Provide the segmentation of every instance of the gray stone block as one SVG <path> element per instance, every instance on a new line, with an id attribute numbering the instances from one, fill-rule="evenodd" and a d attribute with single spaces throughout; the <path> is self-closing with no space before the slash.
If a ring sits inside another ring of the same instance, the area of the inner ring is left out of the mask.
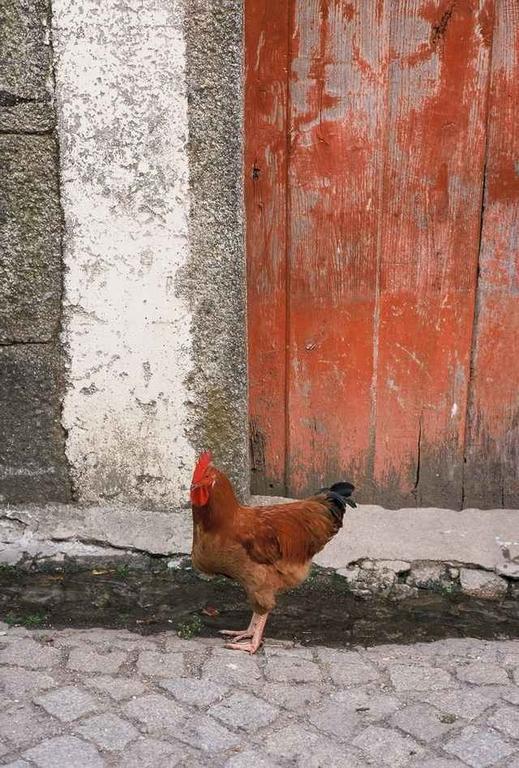
<path id="1" fill-rule="evenodd" d="M 45 741 L 24 753 L 24 757 L 33 761 L 40 768 L 72 768 L 103 768 L 104 762 L 94 746 L 72 736 L 62 736 Z"/>
<path id="2" fill-rule="evenodd" d="M 291 711 L 291 712 L 308 709 L 319 703 L 324 694 L 323 690 L 315 685 L 301 683 L 296 686 L 289 683 L 269 683 L 266 691 L 263 695 L 272 703 Z"/>
<path id="3" fill-rule="evenodd" d="M 228 687 L 206 680 L 182 678 L 178 679 L 166 680 L 160 683 L 161 687 L 169 692 L 180 702 L 192 706 L 197 706 L 201 707 L 210 705 L 219 700 L 229 691 Z"/>
<path id="4" fill-rule="evenodd" d="M 365 762 L 343 745 L 331 740 L 329 736 L 318 734 L 304 724 L 295 724 L 284 727 L 265 738 L 264 746 L 268 752 L 281 760 L 286 760 L 288 765 L 293 765 L 299 768 L 319 768 L 323 766 L 331 768 L 365 768 Z"/>
<path id="5" fill-rule="evenodd" d="M 506 685 L 509 681 L 506 671 L 496 664 L 475 662 L 458 668 L 457 675 L 460 680 L 470 683 L 480 685 Z"/>
<path id="6" fill-rule="evenodd" d="M 296 657 L 289 656 L 282 658 L 275 657 L 268 660 L 265 673 L 268 680 L 278 682 L 319 682 L 321 679 L 321 672 L 318 665 L 314 662 Z"/>
<path id="7" fill-rule="evenodd" d="M 372 665 L 364 661 L 358 653 L 352 652 L 339 651 L 328 649 L 318 649 L 319 657 L 325 664 L 326 672 L 334 684 L 342 686 L 350 686 L 362 684 L 378 679 L 381 675 Z"/>
<path id="8" fill-rule="evenodd" d="M 258 664 L 258 657 L 245 654 L 234 651 L 216 648 L 211 658 L 204 663 L 203 674 L 204 679 L 208 679 L 230 685 L 244 685 L 249 686 L 259 679 L 261 676 Z"/>
<path id="9" fill-rule="evenodd" d="M 198 715 L 187 720 L 184 725 L 178 733 L 178 738 L 196 748 L 205 752 L 217 752 L 237 747 L 242 740 L 225 727 L 219 724 L 209 716 L 202 715 Z"/>
<path id="10" fill-rule="evenodd" d="M 104 750 L 111 751 L 119 751 L 125 748 L 128 744 L 139 736 L 137 729 L 130 723 L 111 713 L 97 715 L 87 719 L 77 726 L 77 731 L 85 738 L 93 742 L 99 747 Z"/>
<path id="11" fill-rule="evenodd" d="M 0 664 L 10 664 L 33 669 L 43 669 L 47 670 L 50 667 L 54 667 L 59 663 L 61 656 L 60 651 L 51 647 L 41 645 L 31 638 L 23 638 L 5 648 L 0 651 Z"/>
<path id="12" fill-rule="evenodd" d="M 125 711 L 128 716 L 139 721 L 144 724 L 150 733 L 157 732 L 168 732 L 176 734 L 181 723 L 183 723 L 187 715 L 186 710 L 172 700 L 165 696 L 157 694 L 149 694 L 133 700 L 125 706 Z"/>
<path id="13" fill-rule="evenodd" d="M 137 668 L 140 673 L 148 676 L 161 677 L 182 676 L 184 673 L 184 659 L 182 653 L 161 653 L 157 651 L 144 651 L 140 653 L 137 663 Z"/>
<path id="14" fill-rule="evenodd" d="M 324 702 L 321 706 L 312 708 L 309 717 L 310 722 L 322 731 L 334 735 L 340 739 L 351 738 L 368 724 L 382 720 L 396 711 L 400 705 L 397 697 L 367 687 L 350 690 L 340 691 L 333 695 L 330 700 Z"/>
<path id="15" fill-rule="evenodd" d="M 54 124 L 54 112 L 49 84 L 52 72 L 52 51 L 50 42 L 49 17 L 49 0 L 3 0 L 1 7 L 0 40 L 0 130 L 17 132 L 50 130 Z"/>
<path id="16" fill-rule="evenodd" d="M 13 706 L 0 713 L 0 737 L 18 749 L 38 740 L 55 734 L 59 727 L 59 723 L 42 711 L 31 705 L 14 704 Z"/>
<path id="17" fill-rule="evenodd" d="M 391 719 L 391 723 L 412 736 L 424 742 L 428 742 L 437 738 L 457 727 L 456 718 L 454 715 L 444 715 L 433 707 L 426 704 L 415 704 L 395 713 Z"/>
<path id="18" fill-rule="evenodd" d="M 62 385 L 61 376 L 61 360 L 58 348 L 52 344 L 18 345 L 12 346 L 0 346 L 0 432 L 2 439 L 0 446 L 0 501 L 9 502 L 68 501 L 70 497 L 70 487 L 64 450 L 64 433 L 60 422 Z"/>
<path id="19" fill-rule="evenodd" d="M 88 685 L 108 695 L 116 701 L 120 701 L 140 695 L 145 691 L 145 687 L 143 683 L 138 680 L 122 678 L 116 678 L 105 676 L 100 676 L 87 680 Z"/>
<path id="20" fill-rule="evenodd" d="M 61 230 L 62 222 L 59 201 L 58 152 L 55 138 L 51 136 L 0 135 L 0 251 L 2 255 L 0 262 L 0 342 L 49 341 L 56 337 L 59 329 L 61 294 Z"/>
<path id="21" fill-rule="evenodd" d="M 162 741 L 151 738 L 145 738 L 131 744 L 121 755 L 121 761 L 120 765 L 126 768 L 156 768 L 160 766 L 164 768 L 173 768 L 178 765 L 184 766 L 187 751 L 184 745 Z"/>
<path id="22" fill-rule="evenodd" d="M 433 588 L 440 582 L 445 573 L 445 566 L 440 563 L 417 562 L 412 564 L 410 574 L 407 579 L 408 585 L 421 588 Z"/>
<path id="23" fill-rule="evenodd" d="M 9 668 L 5 667 L 1 669 L 0 680 L 3 690 L 12 697 L 17 698 L 28 692 L 36 692 L 54 687 L 56 683 L 50 676 L 42 672 L 28 670 L 18 667 Z"/>
<path id="24" fill-rule="evenodd" d="M 16 760 L 14 761 L 4 765 L 3 768 L 31 768 L 30 764 L 24 760 Z"/>
<path id="25" fill-rule="evenodd" d="M 33 702 L 42 707 L 50 714 L 62 721 L 67 723 L 85 715 L 94 712 L 98 707 L 93 697 L 84 690 L 75 686 L 69 686 L 57 689 L 35 699 Z"/>
<path id="26" fill-rule="evenodd" d="M 468 726 L 457 736 L 444 746 L 445 751 L 456 756 L 473 768 L 489 768 L 514 752 L 515 748 L 506 742 L 494 731 L 473 726 Z"/>
<path id="27" fill-rule="evenodd" d="M 69 668 L 77 671 L 96 672 L 111 674 L 117 672 L 122 664 L 126 659 L 126 653 L 119 651 L 109 650 L 105 653 L 101 654 L 92 649 L 84 647 L 75 648 L 71 651 L 68 663 Z"/>
<path id="28" fill-rule="evenodd" d="M 424 750 L 413 738 L 404 736 L 395 730 L 376 726 L 371 726 L 354 739 L 353 744 L 359 748 L 377 765 L 385 765 L 397 768 L 408 764 L 412 756 L 419 756 Z"/>
<path id="29" fill-rule="evenodd" d="M 250 768 L 254 765 L 254 768 L 278 768 L 279 764 L 274 762 L 270 759 L 253 750 L 247 750 L 230 758 L 225 764 L 225 768 Z"/>
<path id="30" fill-rule="evenodd" d="M 426 665 L 408 665 L 399 664 L 390 666 L 389 671 L 391 680 L 394 686 L 397 691 L 407 691 L 412 690 L 416 691 L 437 690 L 447 688 L 455 687 L 456 683 L 448 672 L 442 669 L 433 667 Z"/>
<path id="31" fill-rule="evenodd" d="M 444 713 L 467 720 L 471 720 L 477 718 L 497 700 L 498 696 L 498 690 L 493 691 L 493 696 L 489 695 L 485 690 L 484 694 L 475 689 L 467 688 L 461 688 L 452 690 L 444 690 L 425 694 L 419 697 L 423 700 L 429 702 Z"/>
<path id="32" fill-rule="evenodd" d="M 500 600 L 506 595 L 508 587 L 506 580 L 495 574 L 478 570 L 462 568 L 460 571 L 460 582 L 462 593 L 481 599 L 494 600 Z"/>
<path id="33" fill-rule="evenodd" d="M 273 722 L 279 714 L 279 710 L 275 707 L 260 699 L 253 695 L 243 692 L 234 693 L 230 698 L 212 706 L 209 710 L 209 714 L 217 718 L 232 727 L 245 729 L 248 732 L 252 732 Z"/>
<path id="34" fill-rule="evenodd" d="M 499 708 L 488 720 L 489 724 L 496 728 L 506 735 L 519 740 L 519 710 L 509 706 L 505 706 Z"/>

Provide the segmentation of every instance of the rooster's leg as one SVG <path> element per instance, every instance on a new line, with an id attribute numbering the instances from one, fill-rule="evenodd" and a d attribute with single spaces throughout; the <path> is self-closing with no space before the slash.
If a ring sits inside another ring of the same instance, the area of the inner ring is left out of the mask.
<path id="1" fill-rule="evenodd" d="M 246 630 L 219 630 L 219 633 L 228 636 L 233 637 L 236 643 L 242 639 L 252 638 L 257 621 L 261 618 L 259 614 L 253 613 L 249 626 Z"/>
<path id="2" fill-rule="evenodd" d="M 253 655 L 258 649 L 262 643 L 263 635 L 268 617 L 268 613 L 265 614 L 257 616 L 251 642 L 249 643 L 245 643 L 235 642 L 226 644 L 225 647 L 229 649 L 245 651 Z"/>

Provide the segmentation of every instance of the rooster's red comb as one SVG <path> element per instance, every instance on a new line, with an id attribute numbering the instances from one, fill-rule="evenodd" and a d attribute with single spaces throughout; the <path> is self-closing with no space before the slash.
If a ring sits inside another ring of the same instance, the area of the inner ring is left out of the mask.
<path id="1" fill-rule="evenodd" d="M 210 451 L 205 451 L 199 457 L 195 466 L 193 474 L 192 482 L 195 483 L 200 481 L 204 475 L 207 468 L 212 461 L 212 455 Z"/>

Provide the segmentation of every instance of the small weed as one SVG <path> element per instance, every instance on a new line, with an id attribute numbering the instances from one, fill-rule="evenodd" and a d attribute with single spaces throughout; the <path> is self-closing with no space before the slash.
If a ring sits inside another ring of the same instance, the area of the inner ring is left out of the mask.
<path id="1" fill-rule="evenodd" d="M 116 575 L 122 578 L 124 578 L 128 577 L 130 572 L 129 567 L 127 564 L 121 564 L 123 565 L 118 565 L 115 570 Z"/>
<path id="2" fill-rule="evenodd" d="M 457 718 L 455 715 L 451 714 L 443 714 L 439 716 L 439 720 L 443 723 L 451 724 L 455 722 L 456 722 Z"/>
<path id="3" fill-rule="evenodd" d="M 3 574 L 14 574 L 17 570 L 15 565 L 10 564 L 6 563 L 0 563 L 0 575 Z"/>
<path id="4" fill-rule="evenodd" d="M 181 623 L 177 625 L 177 634 L 180 638 L 185 639 L 190 639 L 193 637 L 198 635 L 202 629 L 203 623 L 201 619 L 197 614 L 193 614 L 189 620 Z"/>
<path id="5" fill-rule="evenodd" d="M 4 618 L 5 623 L 11 626 L 17 625 L 32 628 L 38 627 L 45 623 L 47 616 L 39 613 L 23 615 L 17 615 L 12 612 L 8 612 Z"/>
<path id="6" fill-rule="evenodd" d="M 459 586 L 454 582 L 446 582 L 442 581 L 440 582 L 436 582 L 432 587 L 433 591 L 434 591 L 446 598 L 451 599 L 457 596 L 459 592 Z"/>

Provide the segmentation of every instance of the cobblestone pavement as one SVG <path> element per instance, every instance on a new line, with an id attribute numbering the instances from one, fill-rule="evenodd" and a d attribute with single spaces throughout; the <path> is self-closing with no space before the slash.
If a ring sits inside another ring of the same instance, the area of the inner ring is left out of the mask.
<path id="1" fill-rule="evenodd" d="M 519 768 L 519 641 L 490 642 L 455 639 L 411 646 L 389 645 L 353 650 L 295 647 L 270 641 L 263 652 L 254 657 L 223 649 L 221 640 L 181 640 L 172 633 L 145 637 L 118 630 L 31 631 L 3 626 L 0 631 L 0 764 L 14 768 L 98 768 L 102 767 L 155 768 L 211 766 L 234 768 L 264 768 L 271 766 L 359 768 L 366 766 L 438 768 L 486 767 Z"/>

